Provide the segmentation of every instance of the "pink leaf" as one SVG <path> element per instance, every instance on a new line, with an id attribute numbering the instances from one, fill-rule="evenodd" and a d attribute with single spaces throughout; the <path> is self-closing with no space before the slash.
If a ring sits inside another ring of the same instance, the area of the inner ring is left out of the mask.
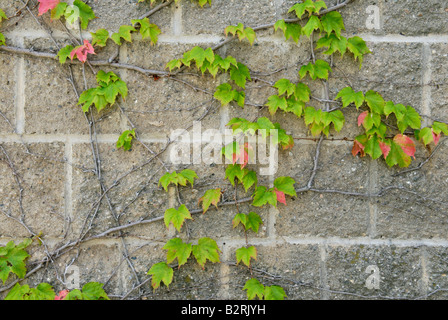
<path id="1" fill-rule="evenodd" d="M 53 9 L 59 4 L 60 0 L 38 0 L 39 4 L 40 2 L 39 8 L 39 12 L 38 14 L 39 16 L 44 14 L 45 13 L 49 10 Z"/>
<path id="2" fill-rule="evenodd" d="M 415 158 L 416 147 L 414 141 L 408 137 L 404 135 L 400 134 L 399 133 L 396 137 L 395 135 L 394 142 L 396 143 L 400 146 L 406 155 L 410 156 Z"/>
<path id="3" fill-rule="evenodd" d="M 385 159 L 386 159 L 391 149 L 391 147 L 385 143 L 380 141 L 379 144 L 381 150 Z"/>
<path id="4" fill-rule="evenodd" d="M 286 205 L 286 198 L 285 193 L 280 191 L 275 188 L 274 191 L 275 192 L 277 197 L 277 201 L 285 205 Z"/>
<path id="5" fill-rule="evenodd" d="M 54 300 L 64 300 L 67 295 L 69 292 L 69 290 L 63 290 L 61 291 L 60 291 L 58 296 L 56 296 Z"/>
<path id="6" fill-rule="evenodd" d="M 361 114 L 360 115 L 358 118 L 358 126 L 362 126 L 360 125 L 364 124 L 365 118 L 370 114 L 368 113 L 370 112 L 366 111 Z"/>
<path id="7" fill-rule="evenodd" d="M 84 44 L 76 47 L 77 48 L 74 48 L 70 54 L 71 59 L 72 61 L 76 54 L 78 60 L 84 63 L 87 61 L 87 54 L 95 54 L 93 46 L 90 44 L 88 40 L 84 40 Z"/>
<path id="8" fill-rule="evenodd" d="M 433 137 L 433 139 L 436 146 L 438 144 L 441 137 L 441 133 L 437 134 L 435 133 L 433 129 L 431 129 Z"/>

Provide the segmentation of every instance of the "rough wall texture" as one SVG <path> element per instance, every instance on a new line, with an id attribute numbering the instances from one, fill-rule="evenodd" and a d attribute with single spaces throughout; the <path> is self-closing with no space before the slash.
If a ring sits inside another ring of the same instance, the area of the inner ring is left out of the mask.
<path id="1" fill-rule="evenodd" d="M 231 227 L 235 209 L 227 206 L 195 217 L 181 233 L 165 228 L 163 221 L 141 224 L 99 237 L 101 233 L 117 226 L 160 217 L 167 208 L 179 205 L 174 188 L 167 194 L 156 183 L 165 170 L 160 161 L 150 159 L 165 147 L 167 135 L 175 128 L 186 128 L 204 115 L 202 129 L 222 129 L 231 117 L 242 116 L 252 119 L 269 114 L 265 108 L 232 106 L 220 107 L 206 91 L 196 91 L 184 83 L 167 78 L 156 79 L 128 69 L 103 67 L 118 73 L 129 86 L 129 96 L 121 105 L 110 108 L 87 119 L 78 105 L 69 68 L 52 59 L 0 51 L 0 245 L 31 236 L 20 220 L 34 233 L 42 233 L 46 246 L 32 245 L 28 268 L 37 270 L 24 281 L 32 285 L 45 280 L 61 290 L 66 267 L 71 264 L 79 268 L 81 284 L 91 281 L 105 282 L 105 290 L 113 297 L 160 299 L 245 299 L 242 287 L 251 274 L 244 266 L 234 266 L 236 249 L 246 244 L 243 232 Z M 315 189 L 347 191 L 337 193 L 309 191 L 287 200 L 289 205 L 257 210 L 265 222 L 258 235 L 249 234 L 249 243 L 258 247 L 258 260 L 254 263 L 255 273 L 264 283 L 283 285 L 289 299 L 447 298 L 448 248 L 447 192 L 448 182 L 446 139 L 442 142 L 438 151 L 420 170 L 393 176 L 402 170 L 388 168 L 383 160 L 374 161 L 351 156 L 352 139 L 361 133 L 356 124 L 357 112 L 345 109 L 346 125 L 340 133 L 333 132 L 322 144 Z M 330 79 L 330 97 L 334 97 L 349 81 L 356 90 L 377 90 L 388 100 L 414 106 L 429 124 L 435 119 L 448 123 L 448 2 L 412 0 L 356 0 L 341 10 L 348 35 L 361 35 L 374 53 L 366 56 L 361 71 L 349 54 L 335 58 L 336 67 Z M 163 71 L 168 61 L 197 45 L 208 48 L 222 41 L 224 27 L 241 22 L 247 26 L 256 26 L 288 17 L 287 10 L 297 1 L 287 0 L 212 0 L 212 6 L 202 8 L 186 0 L 166 7 L 149 18 L 163 30 L 156 47 L 137 37 L 119 48 L 118 62 Z M 259 33 L 255 45 L 234 41 L 218 50 L 221 55 L 231 55 L 248 66 L 253 74 L 270 81 L 286 78 L 299 81 L 298 70 L 311 54 L 308 40 L 304 39 L 297 45 L 270 29 Z M 191 241 L 206 236 L 216 239 L 222 252 L 220 264 L 207 264 L 204 270 L 192 261 L 178 271 L 169 290 L 164 287 L 153 292 L 148 282 L 135 290 L 130 289 L 149 278 L 146 274 L 152 264 L 166 259 L 162 244 L 176 235 Z M 23 14 L 4 23 L 1 29 L 9 46 L 53 53 L 70 41 L 63 24 L 50 20 L 48 14 L 37 20 L 25 10 Z M 312 139 L 302 121 L 278 113 L 274 118 L 296 138 L 293 150 L 280 153 L 278 176 L 290 175 L 302 186 L 312 173 L 317 142 Z M 98 18 L 89 24 L 89 31 L 105 28 L 111 32 L 151 9 L 148 3 L 138 4 L 136 0 L 89 0 Z M 229 183 L 224 181 L 224 165 L 173 166 L 168 162 L 169 148 L 159 157 L 170 169 L 193 168 L 200 178 L 192 190 L 183 188 L 180 198 L 192 209 L 197 209 L 197 201 L 208 188 L 220 186 L 227 190 L 223 197 L 231 201 L 234 193 Z M 116 149 L 115 143 L 120 133 L 129 128 L 129 120 L 135 125 L 145 146 L 135 142 L 131 152 Z M 86 221 L 93 224 L 88 236 L 93 238 L 65 251 L 47 265 L 38 264 L 47 254 L 79 238 Z M 264 104 L 273 91 L 260 82 L 247 84 L 247 101 L 254 105 Z M 186 76 L 178 78 L 211 91 L 227 78 Z M 11 17 L 23 4 L 20 0 L 0 0 L 0 7 Z M 367 27 L 369 5 L 379 8 L 380 26 L 373 29 Z M 84 88 L 82 67 L 78 64 L 72 66 L 73 79 L 80 93 Z M 368 289 L 369 266 L 375 266 L 380 276 L 379 288 Z M 105 61 L 118 47 L 111 42 L 92 59 Z M 99 183 L 92 152 L 92 137 L 97 141 L 101 178 Z M 414 167 L 427 158 L 430 152 L 420 145 Z M 94 77 L 87 66 L 85 74 L 88 88 L 96 85 Z M 321 85 L 310 83 L 314 94 L 321 96 Z M 408 190 L 393 189 L 380 193 L 386 186 L 399 186 Z M 241 211 L 254 210 L 247 204 L 241 204 Z M 30 1 L 32 12 L 37 16 L 35 1 Z M 336 0 L 326 0 L 329 7 L 336 4 Z M 265 177 L 263 183 L 272 183 L 273 178 Z M 0 288 L 4 294 L 8 283 Z M 102 198 L 102 190 L 109 190 Z"/>

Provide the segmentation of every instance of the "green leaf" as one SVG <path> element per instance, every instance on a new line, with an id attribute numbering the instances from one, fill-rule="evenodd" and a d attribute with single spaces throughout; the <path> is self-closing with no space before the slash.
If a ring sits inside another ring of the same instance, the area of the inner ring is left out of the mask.
<path id="1" fill-rule="evenodd" d="M 286 96 L 289 97 L 293 94 L 294 94 L 296 89 L 296 85 L 292 83 L 291 82 L 289 79 L 280 79 L 275 83 L 273 87 L 278 89 L 278 94 L 281 95 L 285 94 L 286 92 Z"/>
<path id="2" fill-rule="evenodd" d="M 191 256 L 192 249 L 192 245 L 189 243 L 185 243 L 179 238 L 173 238 L 167 242 L 163 248 L 163 249 L 168 250 L 167 255 L 167 263 L 173 262 L 177 257 L 178 261 L 179 268 L 187 262 L 189 257 Z"/>
<path id="3" fill-rule="evenodd" d="M 332 11 L 322 16 L 321 19 L 322 26 L 324 31 L 329 35 L 333 32 L 339 38 L 341 35 L 341 31 L 345 29 L 343 21 L 343 19 L 340 13 L 336 11 Z"/>
<path id="4" fill-rule="evenodd" d="M 233 89 L 231 85 L 227 83 L 224 83 L 217 87 L 214 96 L 214 98 L 220 101 L 222 106 L 224 106 L 228 104 L 233 101 L 236 101 L 237 103 L 240 107 L 244 107 L 245 99 L 245 92 L 241 92 Z"/>
<path id="5" fill-rule="evenodd" d="M 132 42 L 132 37 L 131 33 L 137 30 L 132 26 L 124 25 L 120 26 L 120 27 L 118 32 L 111 35 L 111 39 L 118 45 L 121 45 L 121 39 L 123 39 L 128 42 Z"/>
<path id="6" fill-rule="evenodd" d="M 30 256 L 24 249 L 30 245 L 32 241 L 31 239 L 26 239 L 18 245 L 15 245 L 13 241 L 8 242 L 5 247 L 0 247 L 0 279 L 5 283 L 8 278 L 10 273 L 14 273 L 20 278 L 24 278 L 26 274 L 26 269 L 25 260 Z"/>
<path id="7" fill-rule="evenodd" d="M 359 59 L 360 64 L 359 68 L 361 69 L 362 64 L 364 55 L 370 53 L 371 53 L 364 40 L 358 36 L 354 36 L 354 37 L 348 39 L 347 47 L 349 51 L 353 53 L 355 58 L 355 60 Z"/>
<path id="8" fill-rule="evenodd" d="M 172 223 L 175 228 L 180 232 L 180 230 L 185 220 L 188 219 L 193 220 L 193 219 L 189 211 L 185 205 L 181 205 L 177 210 L 174 208 L 169 209 L 165 211 L 164 217 L 164 221 L 167 228 L 168 228 L 170 223 Z"/>
<path id="9" fill-rule="evenodd" d="M 203 48 L 197 46 L 188 52 L 184 53 L 184 57 L 182 61 L 185 65 L 190 66 L 192 60 L 193 61 L 195 62 L 198 69 L 202 67 L 206 59 L 209 63 L 213 63 L 215 58 L 213 50 L 211 48 L 207 48 L 205 51 Z"/>
<path id="10" fill-rule="evenodd" d="M 438 121 L 434 122 L 432 127 L 433 131 L 437 134 L 440 134 L 442 132 L 446 135 L 448 135 L 448 125 L 446 123 L 436 122 Z"/>
<path id="11" fill-rule="evenodd" d="M 221 198 L 221 189 L 217 188 L 219 189 L 215 189 L 207 190 L 204 195 L 204 196 L 199 199 L 199 203 L 202 202 L 203 213 L 205 213 L 212 204 L 217 208 L 218 208 L 218 204 Z"/>
<path id="12" fill-rule="evenodd" d="M 185 169 L 180 172 L 180 176 L 181 176 L 187 180 L 191 184 L 192 188 L 194 184 L 194 179 L 195 179 L 199 178 L 196 173 L 196 172 L 190 169 Z"/>
<path id="13" fill-rule="evenodd" d="M 103 284 L 102 283 L 94 282 L 89 282 L 84 285 L 82 289 L 82 294 L 83 300 L 110 300 L 103 288 Z"/>
<path id="14" fill-rule="evenodd" d="M 324 79 L 328 80 L 329 72 L 333 72 L 330 66 L 326 61 L 318 59 L 314 64 L 311 62 L 306 65 L 302 66 L 299 71 L 299 74 L 302 80 L 309 72 L 310 77 L 314 80 L 318 78 L 320 79 Z"/>
<path id="15" fill-rule="evenodd" d="M 302 18 L 306 11 L 310 15 L 314 13 L 318 13 L 322 8 L 327 8 L 326 4 L 322 1 L 318 1 L 314 2 L 311 0 L 305 0 L 301 3 L 298 3 L 289 9 L 288 13 L 295 11 L 296 15 L 299 19 L 303 19 Z"/>
<path id="16" fill-rule="evenodd" d="M 384 114 L 385 101 L 384 100 L 381 95 L 377 92 L 372 90 L 369 90 L 365 95 L 365 100 L 367 104 L 371 110 L 373 112 L 380 115 Z"/>
<path id="17" fill-rule="evenodd" d="M 346 87 L 340 91 L 336 97 L 336 99 L 342 98 L 343 108 L 344 108 L 351 104 L 353 102 L 358 110 L 361 107 L 365 100 L 364 95 L 361 91 L 355 93 L 355 91 L 350 87 Z"/>
<path id="18" fill-rule="evenodd" d="M 276 111 L 280 108 L 282 110 L 286 110 L 288 107 L 287 101 L 285 97 L 280 97 L 277 95 L 273 95 L 268 98 L 268 102 L 265 105 L 269 107 L 269 111 L 272 116 L 275 115 Z"/>
<path id="19" fill-rule="evenodd" d="M 253 246 L 249 247 L 243 247 L 236 250 L 236 254 L 237 264 L 242 261 L 246 266 L 250 267 L 250 262 L 252 257 L 255 261 L 257 258 L 257 251 L 255 247 Z"/>
<path id="20" fill-rule="evenodd" d="M 5 298 L 5 300 L 17 300 L 21 301 L 28 300 L 41 300 L 39 301 L 48 300 L 54 300 L 56 295 L 51 285 L 45 283 L 41 283 L 35 288 L 31 288 L 27 285 L 22 286 L 17 282 L 14 287 L 13 287 Z"/>
<path id="21" fill-rule="evenodd" d="M 280 29 L 284 32 L 285 39 L 288 40 L 292 38 L 294 42 L 298 43 L 299 40 L 302 33 L 302 28 L 300 24 L 292 23 L 287 23 L 286 24 L 284 20 L 280 20 L 275 23 L 274 28 L 276 32 L 279 28 Z"/>
<path id="22" fill-rule="evenodd" d="M 309 39 L 313 31 L 317 30 L 321 31 L 323 27 L 321 22 L 319 18 L 318 17 L 313 15 L 313 16 L 310 17 L 307 23 L 302 29 L 302 33 L 308 37 Z"/>
<path id="23" fill-rule="evenodd" d="M 284 300 L 285 296 L 286 298 L 287 296 L 283 288 L 282 287 L 273 285 L 274 286 L 266 286 L 264 292 L 265 300 Z"/>
<path id="24" fill-rule="evenodd" d="M 84 3 L 83 1 L 79 0 L 75 0 L 73 4 L 75 6 L 79 8 L 79 17 L 81 21 L 81 27 L 82 29 L 86 29 L 88 25 L 90 20 L 95 19 L 96 17 L 93 11 L 90 6 Z"/>
<path id="25" fill-rule="evenodd" d="M 134 27 L 137 23 L 140 24 L 140 29 L 139 31 L 142 36 L 142 39 L 145 39 L 149 37 L 151 40 L 151 44 L 156 44 L 158 41 L 158 36 L 161 32 L 160 28 L 155 24 L 151 23 L 150 22 L 148 18 L 143 18 L 145 19 L 135 19 L 131 20 L 131 22 Z"/>
<path id="26" fill-rule="evenodd" d="M 148 272 L 147 274 L 152 276 L 152 286 L 154 290 L 158 288 L 162 281 L 168 288 L 171 283 L 173 279 L 173 270 L 168 264 L 164 262 L 159 262 L 161 263 L 154 264 Z"/>
<path id="27" fill-rule="evenodd" d="M 59 51 L 57 55 L 59 58 L 59 62 L 62 64 L 64 64 L 69 57 L 70 59 L 70 54 L 73 50 L 74 49 L 73 46 L 69 45 L 68 45 L 59 50 Z"/>
<path id="28" fill-rule="evenodd" d="M 167 63 L 166 68 L 169 68 L 170 72 L 174 69 L 176 69 L 181 68 L 182 64 L 183 64 L 181 60 L 182 59 L 174 59 Z"/>
<path id="29" fill-rule="evenodd" d="M 238 179 L 241 183 L 243 179 L 245 174 L 245 169 L 242 169 L 240 164 L 231 164 L 227 166 L 225 174 L 225 178 L 227 178 L 234 187 L 235 185 L 235 178 L 239 178 Z"/>
<path id="30" fill-rule="evenodd" d="M 63 2 L 60 2 L 55 8 L 51 10 L 51 20 L 57 20 L 64 16 L 67 9 L 67 3 Z"/>
<path id="31" fill-rule="evenodd" d="M 0 35 L 0 46 L 2 45 L 6 45 L 6 40 L 3 34 L 1 32 Z"/>
<path id="32" fill-rule="evenodd" d="M 230 78 L 240 87 L 244 89 L 245 89 L 246 80 L 251 81 L 250 71 L 247 66 L 243 64 L 238 62 L 236 67 L 233 65 L 230 66 Z"/>
<path id="33" fill-rule="evenodd" d="M 380 147 L 379 140 L 377 136 L 378 135 L 372 135 L 367 142 L 365 146 L 364 152 L 367 154 L 368 154 L 375 160 L 379 158 L 383 155 L 382 151 Z"/>
<path id="34" fill-rule="evenodd" d="M 256 207 L 261 207 L 267 204 L 268 203 L 274 206 L 275 208 L 277 205 L 277 200 L 276 193 L 271 190 L 267 190 L 266 186 L 258 186 L 255 191 L 253 195 L 253 200 L 252 205 Z"/>
<path id="35" fill-rule="evenodd" d="M 345 123 L 345 118 L 343 114 L 340 110 L 334 110 L 336 111 L 322 113 L 322 122 L 324 125 L 326 127 L 333 123 L 334 127 L 337 132 L 341 131 Z"/>
<path id="36" fill-rule="evenodd" d="M 258 182 L 257 176 L 255 171 L 245 169 L 246 174 L 244 176 L 242 180 L 242 183 L 244 188 L 246 192 L 253 186 L 256 186 Z"/>
<path id="37" fill-rule="evenodd" d="M 323 37 L 320 38 L 317 42 L 316 49 L 319 49 L 323 47 L 328 47 L 328 51 L 324 51 L 324 54 L 330 55 L 338 51 L 340 52 L 341 56 L 343 56 L 347 49 L 347 40 L 344 36 L 339 36 L 339 37 L 332 33 L 328 35 L 328 34 Z"/>
<path id="38" fill-rule="evenodd" d="M 295 180 L 289 177 L 280 177 L 274 180 L 274 187 L 278 190 L 288 195 L 295 197 L 297 196 L 294 186 L 295 182 Z"/>
<path id="39" fill-rule="evenodd" d="M 297 83 L 295 90 L 295 97 L 300 101 L 305 102 L 309 102 L 310 98 L 311 92 L 310 88 L 305 84 L 303 83 Z"/>
<path id="40" fill-rule="evenodd" d="M 243 213 L 240 213 L 236 215 L 232 221 L 233 228 L 237 227 L 240 223 L 244 226 L 244 227 L 247 232 L 250 228 L 251 229 L 256 233 L 258 233 L 259 227 L 263 222 L 261 218 L 258 214 L 254 212 L 250 212 L 248 215 Z"/>
<path id="41" fill-rule="evenodd" d="M 433 142 L 434 141 L 434 137 L 430 127 L 426 127 L 420 130 L 415 130 L 417 131 L 416 138 L 417 140 L 421 140 L 424 144 L 425 145 L 427 145 Z"/>
<path id="42" fill-rule="evenodd" d="M 252 300 L 256 298 L 254 297 L 258 297 L 261 301 L 264 298 L 265 288 L 257 279 L 253 278 L 246 281 L 244 288 L 243 286 L 243 290 L 247 290 L 247 296 L 249 300 Z"/>
<path id="43" fill-rule="evenodd" d="M 402 119 L 397 121 L 397 125 L 402 134 L 409 126 L 413 129 L 420 129 L 421 127 L 421 117 L 417 112 L 415 109 L 410 106 L 406 106 L 405 111 L 404 110 Z"/>
<path id="44" fill-rule="evenodd" d="M 8 18 L 4 11 L 1 9 L 0 10 L 0 22 L 2 22 L 4 20 L 8 20 Z"/>
<path id="45" fill-rule="evenodd" d="M 202 267 L 204 269 L 205 264 L 207 260 L 213 263 L 219 263 L 220 261 L 219 256 L 219 252 L 221 252 L 216 243 L 213 239 L 205 237 L 198 240 L 198 244 L 193 246 L 192 251 L 197 261 Z"/>
<path id="46" fill-rule="evenodd" d="M 225 28 L 225 35 L 227 36 L 228 32 L 234 36 L 238 36 L 239 40 L 241 41 L 244 39 L 248 39 L 248 40 L 252 46 L 256 38 L 256 34 L 254 30 L 251 28 L 244 28 L 244 24 L 240 23 L 236 26 L 229 26 Z"/>
<path id="47" fill-rule="evenodd" d="M 100 29 L 95 32 L 96 33 L 91 32 L 92 38 L 92 45 L 96 45 L 102 47 L 106 46 L 107 41 L 109 38 L 109 32 L 105 29 Z"/>
<path id="48" fill-rule="evenodd" d="M 127 151 L 131 149 L 132 141 L 136 136 L 135 129 L 131 130 L 127 130 L 122 133 L 119 138 L 116 145 L 117 149 L 120 149 L 122 146 L 124 150 Z"/>
<path id="49" fill-rule="evenodd" d="M 403 119 L 404 115 L 406 111 L 406 107 L 404 105 L 400 104 L 395 104 L 391 101 L 387 101 L 384 108 L 384 115 L 385 113 L 386 117 L 389 117 L 390 114 L 394 113 L 398 121 L 404 120 Z"/>

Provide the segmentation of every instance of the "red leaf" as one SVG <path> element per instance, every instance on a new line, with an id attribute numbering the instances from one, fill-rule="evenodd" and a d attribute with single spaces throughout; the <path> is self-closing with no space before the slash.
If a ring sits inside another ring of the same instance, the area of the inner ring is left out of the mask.
<path id="1" fill-rule="evenodd" d="M 280 191 L 275 188 L 274 191 L 275 192 L 277 197 L 277 201 L 284 204 L 285 206 L 286 204 L 286 198 L 285 193 Z"/>
<path id="2" fill-rule="evenodd" d="M 363 157 L 365 156 L 365 151 L 364 153 L 365 146 L 361 144 L 358 140 L 355 140 L 354 143 L 354 145 L 352 149 L 352 155 L 355 156 L 359 153 L 360 153 L 360 156 Z"/>
<path id="3" fill-rule="evenodd" d="M 441 137 L 441 133 L 437 134 L 435 133 L 433 129 L 431 129 L 433 137 L 433 139 L 436 146 L 438 144 Z"/>
<path id="4" fill-rule="evenodd" d="M 365 118 L 368 116 L 369 112 L 370 111 L 366 111 L 362 113 L 361 113 L 358 118 L 358 126 L 362 126 L 360 125 L 364 124 Z"/>
<path id="5" fill-rule="evenodd" d="M 394 142 L 396 143 L 400 146 L 406 155 L 410 156 L 415 158 L 416 147 L 414 141 L 408 137 L 404 135 L 400 134 L 399 133 L 396 137 L 395 135 Z"/>
<path id="6" fill-rule="evenodd" d="M 95 54 L 93 46 L 90 44 L 88 40 L 84 40 L 84 44 L 73 49 L 70 55 L 72 61 L 75 55 L 76 55 L 79 61 L 83 62 L 83 63 L 87 61 L 87 54 Z"/>
<path id="7" fill-rule="evenodd" d="M 59 4 L 60 0 L 38 0 L 39 4 L 40 2 L 39 8 L 39 12 L 38 14 L 39 16 L 44 14 L 45 13 L 49 10 L 53 9 Z"/>
<path id="8" fill-rule="evenodd" d="M 380 141 L 379 144 L 381 150 L 385 159 L 386 159 L 391 149 L 391 147 L 385 143 L 384 143 Z"/>
<path id="9" fill-rule="evenodd" d="M 233 164 L 237 163 L 241 165 L 241 168 L 244 168 L 247 164 L 249 160 L 249 155 L 248 151 L 254 149 L 247 143 L 246 143 L 242 146 L 240 146 L 240 149 L 238 154 L 236 153 L 233 154 Z"/>
<path id="10" fill-rule="evenodd" d="M 69 290 L 62 290 L 64 291 L 60 291 L 59 293 L 60 294 L 56 296 L 54 300 L 64 300 L 64 299 L 67 295 L 69 292 Z"/>

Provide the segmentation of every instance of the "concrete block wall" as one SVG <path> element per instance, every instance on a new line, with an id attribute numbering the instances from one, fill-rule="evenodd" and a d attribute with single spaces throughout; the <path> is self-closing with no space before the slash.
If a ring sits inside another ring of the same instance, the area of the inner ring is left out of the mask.
<path id="1" fill-rule="evenodd" d="M 154 154 L 164 150 L 168 136 L 173 129 L 186 128 L 203 115 L 202 129 L 222 129 L 232 117 L 244 117 L 252 120 L 270 114 L 261 107 L 274 92 L 261 81 L 248 82 L 247 100 L 251 105 L 244 108 L 212 102 L 210 93 L 227 77 L 180 75 L 181 82 L 164 77 L 159 79 L 127 69 L 104 67 L 117 73 L 129 86 L 129 96 L 121 105 L 107 108 L 87 119 L 78 105 L 71 77 L 79 93 L 84 90 L 83 72 L 88 88 L 97 85 L 88 67 L 60 65 L 57 60 L 8 52 L 0 48 L 0 245 L 41 233 L 45 246 L 32 245 L 28 268 L 35 271 L 22 282 L 32 285 L 45 281 L 62 291 L 68 265 L 77 266 L 81 285 L 90 281 L 102 282 L 106 291 L 114 298 L 163 299 L 245 299 L 244 284 L 251 275 L 246 267 L 235 264 L 235 250 L 246 244 L 244 233 L 231 227 L 235 209 L 229 205 L 195 216 L 180 233 L 166 228 L 160 218 L 166 209 L 179 205 L 175 189 L 165 192 L 156 183 L 166 170 L 159 160 L 149 161 Z M 361 133 L 356 122 L 357 110 L 344 109 L 346 124 L 341 133 L 333 132 L 323 141 L 314 186 L 317 191 L 304 192 L 280 207 L 256 209 L 264 222 L 258 234 L 249 233 L 248 242 L 258 248 L 258 259 L 253 264 L 254 274 L 264 283 L 284 286 L 289 299 L 444 299 L 448 297 L 448 201 L 447 140 L 443 140 L 437 152 L 419 170 L 397 175 L 402 169 L 388 168 L 383 161 L 351 156 L 352 139 Z M 339 11 L 344 18 L 347 36 L 358 35 L 366 40 L 372 54 L 366 55 L 361 70 L 350 54 L 334 58 L 335 68 L 330 80 L 330 98 L 349 83 L 357 90 L 377 90 L 388 100 L 414 106 L 423 116 L 425 126 L 434 120 L 448 122 L 448 2 L 411 0 L 355 0 Z M 162 29 L 158 45 L 152 46 L 137 35 L 119 49 L 118 62 L 163 71 L 167 62 L 197 45 L 207 48 L 223 40 L 225 26 L 240 23 L 253 27 L 288 17 L 287 10 L 297 1 L 287 0 L 212 0 L 212 5 L 202 8 L 187 0 L 165 7 L 149 18 Z M 308 40 L 304 38 L 297 44 L 270 29 L 258 33 L 255 45 L 235 41 L 217 50 L 220 55 L 231 55 L 248 66 L 255 77 L 271 81 L 283 78 L 299 81 L 298 70 L 311 54 Z M 3 23 L 0 30 L 5 35 L 8 46 L 52 53 L 71 41 L 63 24 L 50 20 L 49 13 L 37 19 L 37 1 L 30 0 L 28 10 Z M 215 239 L 221 251 L 221 264 L 206 263 L 205 271 L 192 260 L 175 273 L 172 285 L 153 291 L 146 274 L 152 264 L 165 260 L 164 243 L 175 235 L 193 242 L 204 236 Z M 295 137 L 294 149 L 279 154 L 279 169 L 275 176 L 292 176 L 303 187 L 312 172 L 317 144 L 301 121 L 280 113 L 271 118 Z M 169 147 L 159 158 L 171 170 L 194 169 L 200 178 L 193 188 L 181 188 L 181 200 L 192 210 L 198 209 L 198 200 L 207 189 L 222 187 L 226 201 L 233 200 L 233 188 L 224 179 L 225 165 L 201 165 L 177 166 L 169 163 Z M 104 28 L 112 32 L 151 9 L 148 2 L 137 4 L 136 0 L 89 0 L 97 18 L 89 24 L 88 32 Z M 130 128 L 129 121 L 134 124 L 144 145 L 135 141 L 131 151 L 117 150 L 115 144 L 121 132 Z M 20 0 L 0 0 L 0 6 L 10 18 L 25 4 Z M 109 41 L 91 60 L 106 60 L 119 48 Z M 380 21 L 378 28 L 368 28 L 369 6 L 376 8 Z M 71 246 L 87 224 L 91 223 L 90 240 Z M 431 153 L 420 144 L 413 167 L 426 160 Z M 374 267 L 380 278 L 379 286 L 373 289 L 365 284 Z M 156 222 L 139 224 L 100 236 L 107 230 L 141 220 Z M 96 174 L 93 152 L 99 156 L 102 186 Z M 43 266 L 39 262 L 55 250 L 59 253 L 56 258 Z M 309 83 L 314 95 L 322 96 L 321 84 Z M 17 279 L 13 278 L 0 288 L 0 295 L 5 295 L 7 287 Z M 260 184 L 269 185 L 275 177 L 260 177 Z M 255 211 L 248 203 L 240 205 L 241 212 Z M 326 0 L 328 7 L 343 1 Z M 102 188 L 111 190 L 101 198 Z M 250 196 L 239 189 L 240 198 Z M 380 193 L 387 186 L 399 187 Z M 92 148 L 92 135 L 98 143 Z M 203 90 L 195 90 L 185 82 Z"/>

